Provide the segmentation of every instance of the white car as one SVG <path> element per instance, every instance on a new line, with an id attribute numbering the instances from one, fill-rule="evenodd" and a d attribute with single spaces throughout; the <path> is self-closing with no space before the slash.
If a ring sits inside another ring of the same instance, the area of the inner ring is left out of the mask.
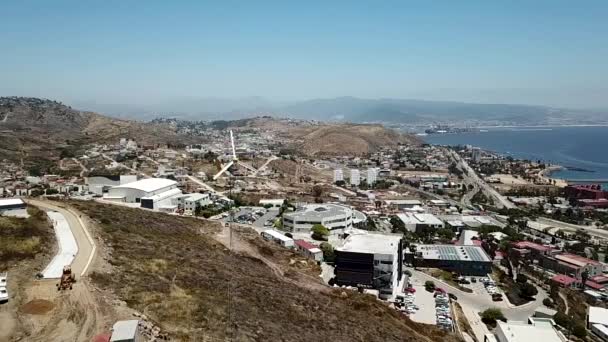
<path id="1" fill-rule="evenodd" d="M 3 302 L 8 301 L 9 297 L 6 287 L 0 287 L 0 302 Z"/>
<path id="2" fill-rule="evenodd" d="M 7 273 L 0 273 L 0 287 L 5 287 L 7 284 Z"/>

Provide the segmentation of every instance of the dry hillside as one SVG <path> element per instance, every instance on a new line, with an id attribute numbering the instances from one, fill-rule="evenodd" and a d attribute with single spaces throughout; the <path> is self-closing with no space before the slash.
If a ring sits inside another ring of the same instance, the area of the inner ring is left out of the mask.
<path id="1" fill-rule="evenodd" d="M 12 97 L 0 97 L 0 160 L 5 159 L 16 161 L 23 160 L 25 164 L 50 164 L 51 160 L 58 158 L 62 150 L 69 149 L 77 149 L 88 143 L 94 142 L 101 143 L 116 143 L 119 138 L 131 138 L 143 143 L 151 144 L 160 143 L 186 143 L 186 139 L 175 134 L 174 130 L 166 126 L 110 118 L 94 113 L 77 111 L 56 101 L 34 98 Z"/>
<path id="2" fill-rule="evenodd" d="M 395 147 L 400 144 L 418 144 L 419 140 L 414 136 L 403 134 L 380 125 L 338 124 L 334 125 L 324 125 L 306 129 L 294 130 L 289 133 L 300 141 L 298 149 L 310 156 L 333 155 L 363 155 L 374 152 L 386 147 Z"/>
<path id="3" fill-rule="evenodd" d="M 74 207 L 97 222 L 97 230 L 105 246 L 111 269 L 90 275 L 93 281 L 99 288 L 108 291 L 159 324 L 175 340 L 222 341 L 228 340 L 239 341 L 456 341 L 455 337 L 439 331 L 434 327 L 414 323 L 374 298 L 349 291 L 327 288 L 319 282 L 317 266 L 286 250 L 262 240 L 249 229 L 239 229 L 234 233 L 230 250 L 226 247 L 230 242 L 227 230 L 211 222 L 92 202 L 73 202 Z"/>

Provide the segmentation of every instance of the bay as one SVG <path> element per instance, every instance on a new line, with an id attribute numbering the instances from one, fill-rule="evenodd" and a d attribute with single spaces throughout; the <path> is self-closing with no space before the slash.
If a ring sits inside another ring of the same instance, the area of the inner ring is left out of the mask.
<path id="1" fill-rule="evenodd" d="M 523 127 L 509 128 L 505 127 L 487 128 L 479 132 L 471 132 L 455 134 L 434 134 L 421 137 L 428 143 L 443 145 L 469 145 L 511 156 L 518 159 L 540 160 L 570 168 L 554 172 L 553 177 L 565 179 L 608 179 L 608 127 L 602 126 L 578 127 Z"/>

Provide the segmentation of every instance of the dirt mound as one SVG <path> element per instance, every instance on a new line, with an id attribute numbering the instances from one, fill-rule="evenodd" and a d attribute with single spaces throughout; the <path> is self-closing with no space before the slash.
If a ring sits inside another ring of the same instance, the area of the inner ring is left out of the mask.
<path id="1" fill-rule="evenodd" d="M 41 315 L 45 314 L 50 311 L 54 308 L 54 304 L 50 301 L 41 299 L 35 299 L 21 306 L 19 310 L 21 313 L 35 315 Z"/>

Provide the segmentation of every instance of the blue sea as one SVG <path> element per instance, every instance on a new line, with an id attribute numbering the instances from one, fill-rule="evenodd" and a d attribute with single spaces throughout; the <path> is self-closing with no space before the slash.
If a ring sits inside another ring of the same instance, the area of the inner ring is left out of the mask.
<path id="1" fill-rule="evenodd" d="M 582 169 L 589 172 L 567 169 L 552 173 L 553 177 L 565 179 L 608 179 L 608 127 L 555 127 L 551 128 L 523 127 L 515 128 L 490 128 L 477 132 L 454 134 L 434 134 L 422 137 L 427 143 L 445 145 L 470 145 L 522 159 L 539 160 L 571 168 Z"/>

